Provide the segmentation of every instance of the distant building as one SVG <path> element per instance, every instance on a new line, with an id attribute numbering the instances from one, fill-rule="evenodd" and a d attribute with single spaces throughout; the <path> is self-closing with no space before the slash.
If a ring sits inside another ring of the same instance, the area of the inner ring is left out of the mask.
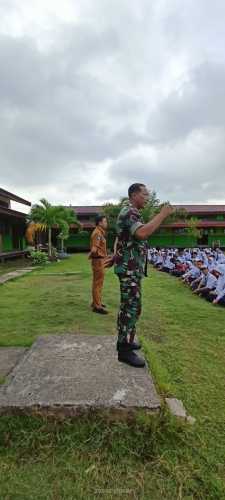
<path id="1" fill-rule="evenodd" d="M 71 206 L 70 204 L 69 208 L 73 209 L 81 226 L 80 230 L 78 232 L 78 228 L 76 224 L 72 224 L 70 227 L 70 235 L 66 243 L 66 247 L 69 252 L 78 251 L 84 251 L 89 250 L 90 242 L 90 234 L 93 230 L 95 226 L 95 221 L 96 215 L 103 211 L 103 206 Z"/>
<path id="2" fill-rule="evenodd" d="M 26 214 L 15 210 L 11 209 L 11 201 L 14 201 L 24 205 L 31 206 L 30 202 L 1 188 L 0 189 L 0 254 L 7 252 L 18 251 L 18 254 L 24 250 L 26 246 L 25 236 L 26 226 Z"/>
<path id="3" fill-rule="evenodd" d="M 151 236 L 150 240 L 151 246 L 164 247 L 177 247 L 179 248 L 200 246 L 207 247 L 217 247 L 225 248 L 225 205 L 174 205 L 175 208 L 180 209 L 185 209 L 188 214 L 188 218 L 195 218 L 198 222 L 197 226 L 201 231 L 201 235 L 198 239 L 188 234 L 188 219 L 185 221 L 180 221 L 164 224 Z"/>
<path id="4" fill-rule="evenodd" d="M 219 246 L 225 249 L 225 205 L 173 205 L 178 209 L 185 209 L 188 214 L 188 218 L 195 218 L 198 222 L 198 228 L 201 229 L 201 238 L 196 238 L 188 234 L 188 220 L 164 224 L 153 234 L 149 240 L 151 246 L 164 248 L 169 247 L 176 247 L 180 248 L 200 246 L 209 247 Z M 89 243 L 90 233 L 93 229 L 95 225 L 95 216 L 103 211 L 103 206 L 69 206 L 73 208 L 82 227 L 81 233 L 79 234 L 76 226 L 71 228 L 71 235 L 66 243 L 67 247 L 70 251 L 81 250 L 85 250 L 89 248 Z"/>

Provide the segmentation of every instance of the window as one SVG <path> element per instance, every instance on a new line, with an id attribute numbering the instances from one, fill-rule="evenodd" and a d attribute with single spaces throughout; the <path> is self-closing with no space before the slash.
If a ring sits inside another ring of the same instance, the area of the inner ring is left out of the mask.
<path id="1" fill-rule="evenodd" d="M 186 228 L 176 228 L 175 230 L 174 228 L 174 233 L 177 234 L 185 234 L 186 232 Z"/>

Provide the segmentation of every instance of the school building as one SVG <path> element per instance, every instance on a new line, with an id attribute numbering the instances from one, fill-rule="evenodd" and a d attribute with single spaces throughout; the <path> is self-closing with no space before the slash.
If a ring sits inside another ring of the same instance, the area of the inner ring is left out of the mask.
<path id="1" fill-rule="evenodd" d="M 185 209 L 188 215 L 185 221 L 180 220 L 172 223 L 163 224 L 151 237 L 149 240 L 150 245 L 153 247 L 165 248 L 174 247 L 180 248 L 201 246 L 206 247 L 218 247 L 225 248 L 225 205 L 173 205 L 178 209 Z M 74 206 L 73 208 L 81 225 L 82 229 L 80 233 L 75 226 L 71 229 L 71 234 L 66 243 L 67 249 L 70 251 L 85 250 L 89 249 L 89 244 L 90 234 L 95 225 L 95 218 L 97 214 L 103 212 L 103 206 Z M 201 234 L 198 238 L 190 235 L 188 231 L 188 219 L 193 218 L 198 221 L 197 227 L 201 230 Z M 108 246 L 112 246 L 111 238 Z"/>
<path id="2" fill-rule="evenodd" d="M 11 200 L 24 205 L 31 206 L 30 202 L 20 197 L 1 188 L 0 189 L 0 257 L 2 261 L 4 257 L 15 256 L 19 256 L 25 254 L 25 249 L 27 244 L 25 239 L 26 223 L 26 214 L 22 212 L 15 210 L 11 208 Z"/>
<path id="3" fill-rule="evenodd" d="M 225 248 L 225 205 L 174 205 L 175 208 L 181 209 L 185 209 L 188 214 L 186 221 L 182 220 L 171 223 L 164 224 L 153 234 L 149 240 L 150 246 L 160 248 L 176 247 L 180 248 L 201 246 L 206 247 L 218 247 Z M 30 202 L 22 198 L 17 195 L 0 188 L 0 261 L 6 256 L 15 256 L 23 255 L 26 251 L 27 242 L 25 238 L 26 226 L 26 214 L 11 208 L 11 200 L 24 205 L 31 206 Z M 96 215 L 103 212 L 104 206 L 69 206 L 74 209 L 81 226 L 79 230 L 76 224 L 72 224 L 70 228 L 70 235 L 65 245 L 68 252 L 89 251 L 90 235 L 95 226 L 95 219 Z M 188 219 L 189 218 L 195 218 L 198 222 L 197 226 L 201 231 L 201 235 L 197 238 L 190 235 L 188 231 Z M 108 246 L 112 249 L 115 235 L 109 233 L 108 238 Z M 53 243 L 57 246 L 57 237 L 58 231 L 56 228 L 53 232 Z M 44 234 L 43 239 L 47 237 Z"/>
<path id="4" fill-rule="evenodd" d="M 179 221 L 162 225 L 156 233 L 150 238 L 151 246 L 164 247 L 176 247 L 180 248 L 189 247 L 218 247 L 225 248 L 225 205 L 174 205 L 175 208 L 186 210 L 188 216 L 186 221 Z M 199 237 L 191 236 L 188 231 L 188 219 L 193 218 L 197 221 L 197 227 L 200 231 Z"/>

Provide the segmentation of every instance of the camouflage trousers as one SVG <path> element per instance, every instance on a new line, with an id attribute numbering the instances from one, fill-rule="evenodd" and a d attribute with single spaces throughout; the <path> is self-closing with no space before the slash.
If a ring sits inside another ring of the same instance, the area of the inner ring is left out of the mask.
<path id="1" fill-rule="evenodd" d="M 118 275 L 120 283 L 120 292 L 121 296 L 120 301 L 120 307 L 118 315 L 117 323 L 118 337 L 118 343 L 129 342 L 133 342 L 136 331 L 136 323 L 141 313 L 141 278 L 134 276 L 129 276 L 125 277 L 120 275 Z"/>

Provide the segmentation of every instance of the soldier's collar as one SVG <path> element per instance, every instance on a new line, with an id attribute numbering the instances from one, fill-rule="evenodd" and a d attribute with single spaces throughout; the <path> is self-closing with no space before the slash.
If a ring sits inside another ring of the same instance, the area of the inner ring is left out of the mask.
<path id="1" fill-rule="evenodd" d="M 128 205 L 129 207 L 130 208 L 134 208 L 132 209 L 138 210 L 134 205 L 133 206 L 131 202 L 130 201 Z"/>

